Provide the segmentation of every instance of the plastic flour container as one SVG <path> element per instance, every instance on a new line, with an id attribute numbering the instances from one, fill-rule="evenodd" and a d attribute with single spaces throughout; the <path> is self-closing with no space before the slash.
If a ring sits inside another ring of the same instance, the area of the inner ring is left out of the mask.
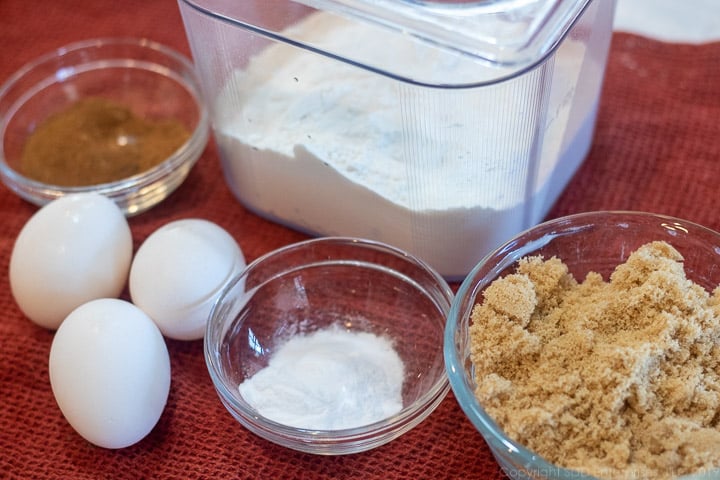
<path id="1" fill-rule="evenodd" d="M 448 279 L 461 279 L 489 251 L 543 219 L 589 150 L 612 29 L 615 1 L 511 0 L 482 1 L 378 0 L 178 0 L 194 59 L 211 111 L 212 123 L 228 185 L 244 206 L 265 217 L 310 234 L 364 237 L 389 243 L 423 258 Z"/>

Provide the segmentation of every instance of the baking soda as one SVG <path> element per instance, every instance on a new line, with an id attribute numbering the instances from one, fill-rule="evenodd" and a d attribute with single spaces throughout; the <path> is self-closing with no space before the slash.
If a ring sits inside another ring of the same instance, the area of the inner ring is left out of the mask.
<path id="1" fill-rule="evenodd" d="M 544 65 L 506 82 L 468 89 L 448 89 L 419 87 L 282 44 L 273 45 L 253 57 L 245 69 L 234 72 L 217 101 L 216 133 L 229 185 L 244 205 L 264 216 L 312 234 L 352 236 L 370 238 L 397 246 L 427 261 L 446 278 L 462 278 L 483 255 L 522 230 L 542 219 L 586 154 L 592 137 L 597 95 L 575 95 L 580 67 L 587 57 L 585 44 L 568 39 Z M 448 52 L 426 57 L 427 51 L 410 42 L 388 48 L 391 40 L 361 22 L 339 23 L 339 18 L 320 13 L 295 26 L 293 36 L 342 51 L 380 55 L 379 63 L 401 62 L 399 69 L 411 76 L 421 73 L 461 81 L 481 80 L 485 70 Z M 582 87 L 598 91 L 603 71 Z"/>
<path id="2" fill-rule="evenodd" d="M 337 327 L 292 337 L 273 354 L 267 366 L 239 385 L 239 390 L 245 400 L 263 416 L 284 425 L 313 430 L 336 430 L 358 427 L 380 421 L 402 410 L 402 387 L 404 376 L 404 365 L 388 339 L 364 332 L 352 332 Z"/>

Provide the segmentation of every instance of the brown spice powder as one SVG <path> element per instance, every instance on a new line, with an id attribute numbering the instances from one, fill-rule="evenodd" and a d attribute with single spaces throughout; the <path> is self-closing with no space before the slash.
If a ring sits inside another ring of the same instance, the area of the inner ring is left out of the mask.
<path id="1" fill-rule="evenodd" d="M 190 133 L 181 122 L 175 119 L 159 120 L 149 120 L 140 117 L 124 106 L 100 97 L 91 97 L 77 102 L 66 109 L 44 120 L 29 137 L 23 149 L 20 168 L 21 172 L 29 178 L 54 185 L 75 187 L 99 184 L 121 180 L 144 172 L 161 163 L 179 148 L 190 137 Z"/>
<path id="2" fill-rule="evenodd" d="M 474 306 L 471 328 L 471 359 L 476 369 L 477 399 L 509 436 L 552 463 L 603 478 L 669 478 L 720 466 L 720 286 L 711 294 L 685 277 L 681 254 L 665 242 L 652 242 L 636 250 L 624 264 L 618 266 L 606 283 L 598 273 L 590 273 L 581 284 L 570 275 L 565 264 L 556 258 L 528 257 L 520 260 L 517 272 L 492 283 L 485 291 L 483 303 Z"/>

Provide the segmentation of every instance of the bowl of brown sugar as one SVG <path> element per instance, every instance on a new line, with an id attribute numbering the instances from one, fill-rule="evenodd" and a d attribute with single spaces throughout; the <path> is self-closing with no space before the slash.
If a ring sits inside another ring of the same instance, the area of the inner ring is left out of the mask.
<path id="1" fill-rule="evenodd" d="M 444 353 L 451 388 L 464 413 L 480 433 L 506 475 L 522 479 L 708 479 L 720 478 L 720 245 L 720 233 L 682 219 L 642 212 L 590 212 L 551 220 L 516 236 L 487 256 L 467 275 L 452 304 L 445 330 Z"/>
<path id="2" fill-rule="evenodd" d="M 23 198 L 39 206 L 68 193 L 95 192 L 109 197 L 129 216 L 143 212 L 163 200 L 180 186 L 204 150 L 209 136 L 209 121 L 193 64 L 184 56 L 165 46 L 146 39 L 104 38 L 80 42 L 62 47 L 25 65 L 0 86 L 0 177 L 7 187 Z"/>

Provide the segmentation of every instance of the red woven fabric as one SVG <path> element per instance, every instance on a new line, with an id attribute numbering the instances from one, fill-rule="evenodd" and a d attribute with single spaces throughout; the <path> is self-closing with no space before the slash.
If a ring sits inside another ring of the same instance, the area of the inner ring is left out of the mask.
<path id="1" fill-rule="evenodd" d="M 71 429 L 55 404 L 49 385 L 47 361 L 53 334 L 32 324 L 21 314 L 10 294 L 7 274 L 14 238 L 36 209 L 0 185 L 0 391 L 0 478 L 126 479 L 149 478 L 264 478 L 465 479 L 492 479 L 504 477 L 482 439 L 462 413 L 451 393 L 426 422 L 386 446 L 361 454 L 339 457 L 321 457 L 293 452 L 260 439 L 237 424 L 220 404 L 205 368 L 201 342 L 168 342 L 172 365 L 172 384 L 168 405 L 155 429 L 144 440 L 129 448 L 113 451 L 91 446 Z M 644 210 L 673 215 L 720 230 L 717 187 L 720 177 L 720 43 L 697 46 L 665 44 L 625 34 L 614 35 L 593 150 L 551 212 L 550 217 L 591 210 L 614 209 Z M 19 0 L 0 1 L 0 81 L 4 81 L 25 62 L 69 42 L 95 37 L 120 36 L 148 37 L 190 55 L 178 9 L 174 0 L 81 1 L 65 0 L 38 3 Z M 307 237 L 253 215 L 238 204 L 223 182 L 215 146 L 212 142 L 186 182 L 169 199 L 147 213 L 130 220 L 136 248 L 155 229 L 174 218 L 201 217 L 216 222 L 236 236 L 248 259 Z"/>

